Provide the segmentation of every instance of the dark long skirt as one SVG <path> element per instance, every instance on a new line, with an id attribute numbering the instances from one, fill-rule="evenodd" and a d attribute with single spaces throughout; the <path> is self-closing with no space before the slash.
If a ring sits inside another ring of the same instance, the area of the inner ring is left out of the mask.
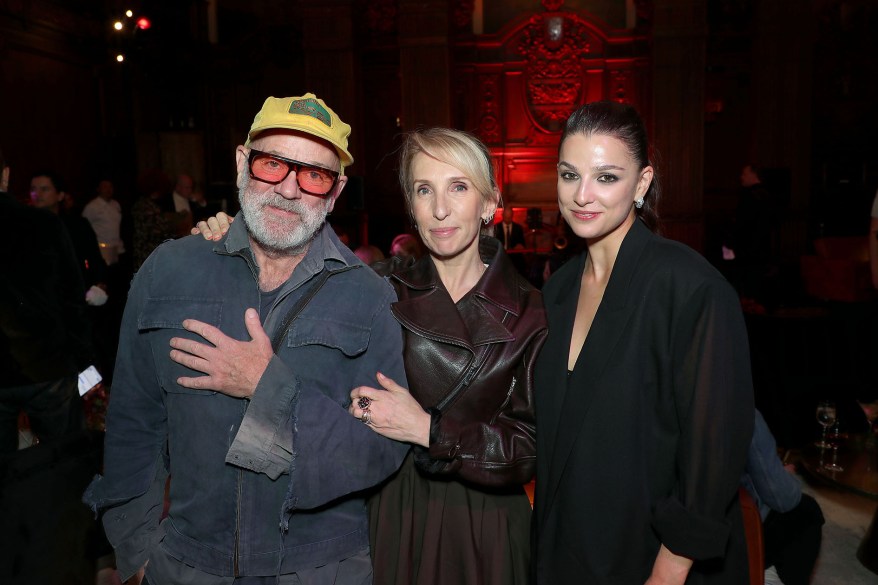
<path id="1" fill-rule="evenodd" d="M 416 469 L 410 453 L 399 471 L 370 502 L 370 526 L 374 576 L 374 585 L 526 585 L 528 577 L 530 555 L 529 538 L 531 507 L 522 485 L 501 492 L 457 482 L 427 477 Z"/>

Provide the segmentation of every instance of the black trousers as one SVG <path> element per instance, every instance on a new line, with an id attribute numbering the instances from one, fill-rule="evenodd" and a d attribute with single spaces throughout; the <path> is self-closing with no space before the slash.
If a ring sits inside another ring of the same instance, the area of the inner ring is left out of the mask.
<path id="1" fill-rule="evenodd" d="M 81 500 L 85 488 L 100 469 L 102 458 L 103 432 L 82 431 L 54 441 L 41 441 L 38 445 L 0 456 L 0 516 L 2 523 L 0 534 L 0 583 L 7 585 L 94 585 L 96 559 L 110 551 L 92 511 Z"/>
<path id="2" fill-rule="evenodd" d="M 784 585 L 807 585 L 810 581 L 810 577 L 819 552 L 822 536 L 822 527 L 825 521 L 820 507 L 812 497 L 802 493 L 802 499 L 797 507 L 786 513 L 771 511 L 763 523 L 763 532 L 765 547 L 765 561 L 766 567 L 774 565 Z"/>

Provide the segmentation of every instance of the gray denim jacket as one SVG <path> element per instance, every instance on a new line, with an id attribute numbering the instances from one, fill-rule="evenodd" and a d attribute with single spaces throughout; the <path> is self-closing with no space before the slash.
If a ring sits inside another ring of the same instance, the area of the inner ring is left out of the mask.
<path id="1" fill-rule="evenodd" d="M 107 422 L 104 474 L 94 479 L 83 499 L 96 511 L 105 509 L 104 522 L 123 579 L 144 565 L 153 546 L 161 546 L 174 558 L 207 573 L 224 576 L 285 574 L 346 558 L 369 546 L 364 493 L 397 470 L 409 446 L 383 438 L 346 412 L 352 387 L 375 384 L 378 370 L 405 385 L 401 331 L 388 306 L 397 299 L 390 285 L 365 266 L 327 229 L 322 229 L 288 282 L 283 285 L 263 325 L 271 339 L 290 307 L 323 269 L 331 272 L 328 280 L 291 325 L 250 401 L 212 392 L 188 389 L 176 384 L 177 377 L 201 375 L 169 359 L 169 341 L 174 336 L 200 339 L 182 328 L 182 320 L 189 318 L 211 323 L 233 338 L 248 341 L 243 312 L 261 306 L 258 279 L 243 220 L 238 220 L 223 241 L 213 244 L 197 235 L 165 243 L 153 253 L 135 277 L 126 307 Z M 160 525 L 164 478 L 170 472 L 170 509 Z"/>

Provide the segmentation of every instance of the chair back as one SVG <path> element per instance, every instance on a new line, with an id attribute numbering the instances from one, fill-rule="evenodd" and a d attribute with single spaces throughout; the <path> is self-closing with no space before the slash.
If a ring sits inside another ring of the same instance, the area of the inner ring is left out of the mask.
<path id="1" fill-rule="evenodd" d="M 761 517 L 758 507 L 749 492 L 743 487 L 739 487 L 739 498 L 743 519 L 747 548 L 750 581 L 750 585 L 764 585 L 764 548 Z"/>

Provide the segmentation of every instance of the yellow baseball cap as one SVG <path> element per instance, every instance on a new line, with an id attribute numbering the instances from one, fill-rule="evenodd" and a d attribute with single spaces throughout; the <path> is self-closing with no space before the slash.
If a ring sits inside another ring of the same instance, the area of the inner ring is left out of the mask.
<path id="1" fill-rule="evenodd" d="M 252 139 L 261 132 L 271 129 L 288 129 L 301 131 L 325 140 L 334 146 L 339 156 L 341 165 L 341 173 L 344 174 L 344 168 L 353 163 L 353 158 L 347 149 L 351 127 L 340 119 L 334 111 L 312 93 L 307 93 L 303 96 L 280 98 L 270 97 L 266 99 L 261 109 L 256 115 L 249 131 L 245 146 L 249 146 Z"/>

